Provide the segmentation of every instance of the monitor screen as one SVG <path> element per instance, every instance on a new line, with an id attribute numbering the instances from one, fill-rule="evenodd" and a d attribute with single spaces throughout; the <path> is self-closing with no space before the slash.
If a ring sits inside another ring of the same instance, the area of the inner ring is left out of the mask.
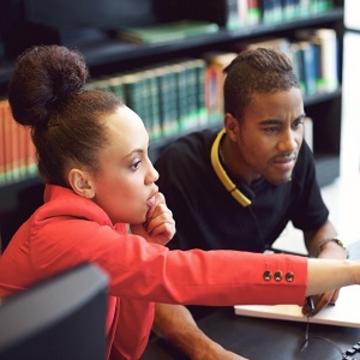
<path id="1" fill-rule="evenodd" d="M 104 272 L 94 265 L 84 264 L 38 284 L 3 301 L 0 306 L 0 359 L 5 360 L 32 359 L 42 360 L 57 359 L 61 360 L 104 359 L 105 349 L 105 327 L 107 296 L 107 278 Z"/>

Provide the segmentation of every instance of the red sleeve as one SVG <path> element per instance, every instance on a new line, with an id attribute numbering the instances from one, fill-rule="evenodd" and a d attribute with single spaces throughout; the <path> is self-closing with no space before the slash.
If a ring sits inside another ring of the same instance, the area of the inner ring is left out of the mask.
<path id="1" fill-rule="evenodd" d="M 307 258 L 279 255 L 269 255 L 232 251 L 210 251 L 192 250 L 188 251 L 170 250 L 164 246 L 148 243 L 140 236 L 118 233 L 112 227 L 85 220 L 69 219 L 42 227 L 41 236 L 33 237 L 37 244 L 31 247 L 36 250 L 34 263 L 39 264 L 39 272 L 46 266 L 48 274 L 50 267 L 57 271 L 83 261 L 95 262 L 109 274 L 111 295 L 158 302 L 169 303 L 215 305 L 295 303 L 302 306 L 304 300 L 307 277 Z"/>

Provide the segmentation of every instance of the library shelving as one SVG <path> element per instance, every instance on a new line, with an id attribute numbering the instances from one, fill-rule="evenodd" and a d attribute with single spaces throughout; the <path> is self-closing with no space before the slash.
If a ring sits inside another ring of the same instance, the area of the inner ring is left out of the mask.
<path id="1" fill-rule="evenodd" d="M 294 42 L 299 31 L 316 31 L 316 29 L 334 29 L 337 40 L 338 84 L 335 88 L 324 92 L 303 95 L 306 113 L 313 121 L 313 149 L 316 161 L 318 179 L 321 186 L 327 185 L 339 176 L 339 163 L 341 120 L 341 108 L 342 98 L 341 83 L 343 20 L 344 16 L 343 1 L 327 1 L 331 5 L 326 11 L 311 12 L 306 15 L 269 23 L 260 22 L 256 24 L 229 28 L 220 23 L 218 31 L 167 42 L 144 44 L 127 43 L 116 38 L 112 31 L 104 31 L 94 28 L 79 31 L 63 30 L 47 24 L 39 24 L 26 20 L 26 14 L 20 18 L 24 25 L 17 27 L 29 33 L 23 47 L 36 44 L 57 43 L 76 48 L 83 53 L 90 69 L 91 79 L 106 78 L 123 73 L 129 73 L 185 59 L 199 59 L 209 52 L 233 51 L 235 45 L 238 50 L 242 45 L 264 40 L 264 38 L 286 38 Z M 32 175 L 29 179 L 21 180 L 11 183 L 0 185 L 0 230 L 6 243 L 14 228 L 41 202 L 42 181 L 36 176 Z M 14 35 L 8 40 L 6 33 L 0 34 L 0 50 L 4 49 L 0 53 L 0 96 L 6 99 L 6 90 L 16 55 L 14 51 L 7 52 L 9 45 L 7 41 L 14 41 Z M 219 128 L 221 124 L 221 117 L 218 122 L 205 123 L 168 136 L 152 140 L 150 146 L 151 159 L 155 160 L 161 150 L 170 142 L 187 132 L 206 127 Z M 39 28 L 43 29 L 50 28 L 48 33 L 55 34 L 50 40 L 39 38 Z M 157 18 L 145 14 L 138 22 L 146 24 Z M 133 9 L 136 3 L 131 0 L 121 0 L 124 10 L 128 4 Z M 156 3 L 156 0 L 141 0 L 142 4 Z M 170 0 L 168 4 L 180 3 L 180 0 Z M 166 0 L 157 0 L 166 8 Z M 15 48 L 22 50 L 20 41 Z M 32 39 L 30 30 L 34 30 L 34 38 Z M 233 0 L 221 0 L 232 4 Z M 193 4 L 201 0 L 192 0 Z M 5 226 L 10 230 L 4 231 Z M 48 6 L 45 1 L 43 7 Z"/>

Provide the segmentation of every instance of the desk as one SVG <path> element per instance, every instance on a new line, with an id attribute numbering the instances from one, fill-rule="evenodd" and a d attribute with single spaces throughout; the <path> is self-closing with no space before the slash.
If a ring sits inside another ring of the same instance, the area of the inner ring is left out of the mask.
<path id="1" fill-rule="evenodd" d="M 334 345 L 328 341 L 335 342 L 340 349 L 344 351 L 360 340 L 360 329 L 310 324 L 310 338 L 308 347 L 303 353 L 299 350 L 304 339 L 306 324 L 302 323 L 245 317 L 235 315 L 232 308 L 218 308 L 210 315 L 198 322 L 199 327 L 208 335 L 229 350 L 247 357 L 252 360 L 341 360 L 342 358 Z M 142 360 L 183 360 L 187 358 L 163 340 L 155 337 L 150 341 Z M 351 258 L 360 258 L 360 242 L 349 247 Z M 351 359 L 360 359 L 360 353 Z M 327 338 L 329 341 L 317 338 L 318 337 Z"/>
<path id="2" fill-rule="evenodd" d="M 333 341 L 344 351 L 360 339 L 360 329 L 336 327 L 324 325 L 310 325 L 310 341 L 307 349 L 302 354 L 299 350 L 304 338 L 306 324 L 286 321 L 278 321 L 235 316 L 232 308 L 219 310 L 199 321 L 199 327 L 205 331 L 209 336 L 226 348 L 254 360 L 338 360 L 342 358 L 334 346 L 324 340 L 317 339 L 313 336 L 321 336 Z M 185 358 L 163 340 L 154 339 L 150 342 L 142 360 L 184 360 Z"/>

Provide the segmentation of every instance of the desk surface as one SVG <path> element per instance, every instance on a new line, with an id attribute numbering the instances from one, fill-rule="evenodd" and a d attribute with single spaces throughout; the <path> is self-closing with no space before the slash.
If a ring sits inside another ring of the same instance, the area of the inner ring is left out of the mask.
<path id="1" fill-rule="evenodd" d="M 207 334 L 226 348 L 234 352 L 242 355 L 252 360 L 342 360 L 341 352 L 343 352 L 360 340 L 360 329 L 311 324 L 309 330 L 310 337 L 307 349 L 300 353 L 300 348 L 304 339 L 306 324 L 296 322 L 261 319 L 235 315 L 232 308 L 218 308 L 210 315 L 198 322 L 199 327 Z M 187 358 L 164 341 L 154 337 L 150 342 L 142 360 L 183 360 Z M 360 242 L 350 248 L 351 258 L 360 258 Z M 350 359 L 360 359 L 360 353 Z"/>
<path id="2" fill-rule="evenodd" d="M 253 360 L 339 360 L 343 358 L 339 353 L 344 351 L 360 340 L 360 329 L 337 327 L 325 325 L 310 324 L 310 336 L 308 348 L 301 353 L 300 350 L 304 337 L 306 324 L 286 321 L 278 321 L 235 316 L 232 308 L 218 310 L 199 322 L 199 326 L 212 338 L 226 348 Z M 158 339 L 154 339 L 150 342 L 142 360 L 182 360 L 186 358 L 168 344 Z M 336 346 L 329 342 L 335 342 Z M 323 340 L 318 337 L 327 338 Z"/>

